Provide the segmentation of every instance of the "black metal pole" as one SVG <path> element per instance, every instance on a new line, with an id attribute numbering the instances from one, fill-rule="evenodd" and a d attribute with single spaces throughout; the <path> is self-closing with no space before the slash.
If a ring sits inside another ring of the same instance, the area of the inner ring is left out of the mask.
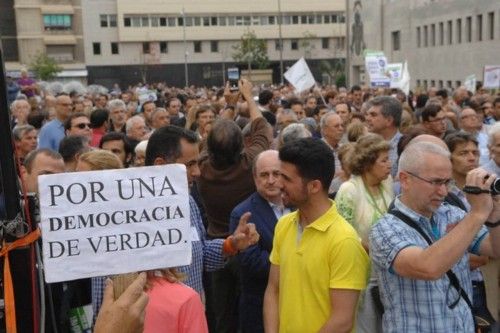
<path id="1" fill-rule="evenodd" d="M 2 45 L 0 44 L 0 173 L 3 196 L 5 202 L 6 212 L 6 216 L 1 216 L 0 219 L 8 221 L 12 220 L 21 213 L 20 192 L 18 186 L 16 166 L 9 109 L 7 97 L 7 88 Z M 14 250 L 7 255 L 9 255 L 16 307 L 17 332 L 33 332 L 35 313 L 38 302 L 33 300 L 38 298 L 38 291 L 34 285 L 33 280 L 37 277 L 34 273 L 34 268 L 33 243 L 31 246 Z M 5 331 L 5 327 L 4 316 L 2 316 L 0 331 Z M 4 235 L 7 241 L 14 241 L 15 237 Z M 3 272 L 3 259 L 1 264 Z M 35 293 L 36 297 L 32 297 Z"/>

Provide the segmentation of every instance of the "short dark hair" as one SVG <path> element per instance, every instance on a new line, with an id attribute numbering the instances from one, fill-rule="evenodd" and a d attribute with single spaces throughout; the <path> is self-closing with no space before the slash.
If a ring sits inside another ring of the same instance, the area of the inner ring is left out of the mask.
<path id="1" fill-rule="evenodd" d="M 296 98 L 293 98 L 288 101 L 289 102 L 289 106 L 290 108 L 294 105 L 302 105 L 303 107 L 303 102 L 300 100 Z"/>
<path id="2" fill-rule="evenodd" d="M 424 107 L 421 114 L 422 121 L 429 121 L 430 119 L 430 117 L 436 117 L 437 113 L 438 113 L 442 110 L 442 106 L 439 104 L 431 103 Z"/>
<path id="3" fill-rule="evenodd" d="M 72 161 L 76 156 L 78 154 L 80 154 L 90 150 L 88 143 L 88 138 L 83 136 L 75 135 L 70 135 L 63 138 L 60 143 L 58 151 L 63 158 L 65 163 Z"/>
<path id="4" fill-rule="evenodd" d="M 56 151 L 46 148 L 41 148 L 32 151 L 28 153 L 24 160 L 23 164 L 26 169 L 29 173 L 31 173 L 33 166 L 33 164 L 37 156 L 41 154 L 51 157 L 53 159 L 59 160 L 63 160 L 63 157 Z"/>
<path id="5" fill-rule="evenodd" d="M 207 147 L 210 160 L 216 169 L 223 169 L 235 164 L 240 160 L 241 152 L 243 148 L 243 138 L 240 127 L 233 121 L 222 119 L 215 120 L 215 122 L 207 138 Z"/>
<path id="6" fill-rule="evenodd" d="M 401 122 L 402 110 L 402 105 L 400 101 L 395 98 L 390 96 L 378 96 L 373 99 L 369 102 L 371 107 L 381 107 L 381 112 L 383 116 L 387 118 L 390 117 L 392 118 L 395 127 L 399 127 Z"/>
<path id="7" fill-rule="evenodd" d="M 171 163 L 176 162 L 174 161 L 182 155 L 180 139 L 184 139 L 188 142 L 193 144 L 198 142 L 198 137 L 194 132 L 187 129 L 172 125 L 168 125 L 163 127 L 156 129 L 148 140 L 145 156 L 145 165 L 149 166 L 153 165 L 156 158 L 160 157 Z"/>
<path id="8" fill-rule="evenodd" d="M 109 116 L 109 111 L 105 109 L 96 109 L 90 114 L 90 118 L 91 128 L 98 128 L 100 127 L 108 120 Z"/>
<path id="9" fill-rule="evenodd" d="M 80 117 L 84 117 L 88 119 L 89 118 L 85 113 L 81 112 L 77 112 L 69 115 L 69 117 L 65 120 L 64 125 L 64 129 L 67 130 L 71 129 L 71 126 L 72 120 Z"/>
<path id="10" fill-rule="evenodd" d="M 463 131 L 457 131 L 446 136 L 444 140 L 449 150 L 452 154 L 459 144 L 465 144 L 469 142 L 471 142 L 478 146 L 478 142 L 475 137 L 471 134 Z"/>
<path id="11" fill-rule="evenodd" d="M 436 92 L 436 96 L 442 97 L 444 99 L 448 98 L 448 94 L 447 90 L 443 89 L 441 89 Z"/>
<path id="12" fill-rule="evenodd" d="M 360 91 L 362 90 L 360 86 L 358 85 L 354 85 L 351 87 L 351 91 L 349 92 L 353 93 L 355 91 Z"/>
<path id="13" fill-rule="evenodd" d="M 141 106 L 140 111 L 142 113 L 144 113 L 145 107 L 147 104 L 151 104 L 151 102 L 154 106 L 155 105 L 154 101 L 148 100 L 149 101 L 145 101 Z"/>
<path id="14" fill-rule="evenodd" d="M 279 151 L 279 157 L 281 161 L 293 164 L 297 169 L 301 177 L 308 180 L 320 180 L 324 192 L 327 193 L 335 171 L 335 161 L 331 150 L 326 143 L 321 140 L 310 138 L 302 138 L 284 144 L 282 148 Z"/>
<path id="15" fill-rule="evenodd" d="M 269 90 L 264 90 L 260 92 L 258 97 L 258 101 L 260 105 L 266 105 L 271 101 L 273 97 L 273 93 Z"/>
<path id="16" fill-rule="evenodd" d="M 133 154 L 133 149 L 129 141 L 124 133 L 120 132 L 109 132 L 104 135 L 101 139 L 98 147 L 102 149 L 104 143 L 111 141 L 123 141 L 124 145 L 124 149 L 126 154 Z"/>

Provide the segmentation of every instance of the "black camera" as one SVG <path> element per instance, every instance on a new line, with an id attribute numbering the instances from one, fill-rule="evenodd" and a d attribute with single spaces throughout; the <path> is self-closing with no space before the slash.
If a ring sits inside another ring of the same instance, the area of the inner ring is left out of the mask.
<path id="1" fill-rule="evenodd" d="M 492 184 L 490 190 L 492 195 L 496 195 L 500 194 L 500 178 L 496 178 Z"/>

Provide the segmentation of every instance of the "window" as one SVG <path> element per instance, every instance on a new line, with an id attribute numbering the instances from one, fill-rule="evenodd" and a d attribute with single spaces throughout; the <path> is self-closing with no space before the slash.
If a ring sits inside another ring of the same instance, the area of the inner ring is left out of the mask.
<path id="1" fill-rule="evenodd" d="M 275 40 L 275 50 L 279 51 L 281 48 L 281 43 L 279 39 L 277 40 Z"/>
<path id="2" fill-rule="evenodd" d="M 443 87 L 443 80 L 439 80 L 438 85 L 438 86 L 441 90 Z"/>
<path id="3" fill-rule="evenodd" d="M 292 24 L 299 24 L 299 16 L 295 15 L 291 17 L 291 20 Z"/>
<path id="4" fill-rule="evenodd" d="M 477 15 L 476 19 L 477 31 L 477 39 L 478 41 L 482 41 L 483 39 L 483 31 L 482 27 L 483 23 L 483 16 L 481 15 Z"/>
<path id="5" fill-rule="evenodd" d="M 462 43 L 462 21 L 461 19 L 457 19 L 456 23 L 457 29 L 457 43 Z"/>
<path id="6" fill-rule="evenodd" d="M 426 26 L 428 25 L 424 26 L 424 47 L 427 47 L 428 45 L 428 26 Z"/>
<path id="7" fill-rule="evenodd" d="M 392 33 L 392 47 L 393 51 L 399 51 L 400 49 L 400 31 L 395 31 L 393 32 Z"/>
<path id="8" fill-rule="evenodd" d="M 119 50 L 118 43 L 116 42 L 111 42 L 111 54 L 115 55 L 119 54 Z"/>
<path id="9" fill-rule="evenodd" d="M 154 27 L 158 27 L 159 25 L 159 17 L 157 16 L 151 16 L 150 21 L 151 19 L 151 26 Z"/>
<path id="10" fill-rule="evenodd" d="M 322 38 L 322 48 L 325 49 L 329 49 L 329 38 Z"/>
<path id="11" fill-rule="evenodd" d="M 298 40 L 296 39 L 292 39 L 291 42 L 291 50 L 298 50 Z"/>
<path id="12" fill-rule="evenodd" d="M 495 35 L 494 30 L 495 32 L 495 17 L 494 12 L 490 12 L 489 14 L 488 12 L 488 37 L 490 40 L 494 40 Z"/>
<path id="13" fill-rule="evenodd" d="M 93 45 L 93 54 L 96 55 L 101 55 L 101 44 L 98 42 L 94 42 Z"/>
<path id="14" fill-rule="evenodd" d="M 218 51 L 218 41 L 211 41 L 210 44 L 210 48 L 212 53 L 217 53 Z"/>
<path id="15" fill-rule="evenodd" d="M 55 30 L 71 30 L 72 28 L 72 15 L 60 14 L 51 14 L 49 15 L 43 15 L 44 30 L 48 31 Z"/>
<path id="16" fill-rule="evenodd" d="M 149 54 L 150 52 L 150 43 L 148 42 L 143 42 L 142 44 L 142 48 L 143 54 Z"/>
<path id="17" fill-rule="evenodd" d="M 144 27 L 148 27 L 149 25 L 149 17 L 147 16 L 142 16 L 141 19 L 141 26 Z"/>
<path id="18" fill-rule="evenodd" d="M 211 17 L 210 20 L 212 26 L 216 26 L 218 25 L 217 22 L 218 22 L 217 17 Z"/>
<path id="19" fill-rule="evenodd" d="M 203 17 L 203 26 L 210 26 L 210 17 Z"/>
<path id="20" fill-rule="evenodd" d="M 453 42 L 453 23 L 450 19 L 447 24 L 448 28 L 447 26 L 448 45 L 451 45 Z"/>
<path id="21" fill-rule="evenodd" d="M 117 27 L 117 15 L 113 14 L 112 14 L 110 15 L 109 16 L 109 26 L 112 27 Z"/>
<path id="22" fill-rule="evenodd" d="M 416 81 L 416 86 L 419 87 L 420 87 L 421 83 L 421 82 L 418 78 Z"/>
<path id="23" fill-rule="evenodd" d="M 141 21 L 140 17 L 136 16 L 132 16 L 131 19 L 133 28 L 134 27 L 140 27 L 141 25 Z"/>
<path id="24" fill-rule="evenodd" d="M 417 27 L 416 32 L 417 47 L 420 48 L 421 46 L 421 28 L 419 27 Z"/>
<path id="25" fill-rule="evenodd" d="M 178 17 L 177 20 L 177 24 L 178 26 L 182 26 L 184 25 L 184 21 L 183 17 Z"/>
<path id="26" fill-rule="evenodd" d="M 471 41 L 472 43 L 472 17 L 470 16 L 466 18 L 466 42 L 470 43 Z"/>
<path id="27" fill-rule="evenodd" d="M 108 27 L 108 15 L 100 15 L 100 26 L 103 27 Z"/>
<path id="28" fill-rule="evenodd" d="M 452 81 L 450 80 L 447 81 L 447 86 L 448 88 L 452 88 Z"/>
<path id="29" fill-rule="evenodd" d="M 458 80 L 456 81 L 455 82 L 455 87 L 457 88 L 461 86 L 461 82 L 462 81 Z"/>
<path id="30" fill-rule="evenodd" d="M 124 17 L 124 26 L 126 27 L 130 27 L 131 25 L 131 18 L 129 17 Z"/>
<path id="31" fill-rule="evenodd" d="M 167 42 L 163 41 L 164 42 L 159 42 L 160 52 L 160 53 L 164 54 L 168 52 L 168 46 Z"/>
<path id="32" fill-rule="evenodd" d="M 441 22 L 439 24 L 439 45 L 444 45 L 444 24 L 445 23 Z"/>
<path id="33" fill-rule="evenodd" d="M 229 16 L 228 19 L 228 25 L 230 26 L 234 26 L 235 24 L 235 17 L 233 16 Z"/>
<path id="34" fill-rule="evenodd" d="M 197 53 L 201 53 L 202 51 L 202 45 L 201 41 L 195 41 L 194 44 L 194 52 Z"/>
<path id="35" fill-rule="evenodd" d="M 193 21 L 194 21 L 192 17 L 186 17 L 185 20 L 185 26 L 189 27 L 192 26 L 193 26 Z"/>
<path id="36" fill-rule="evenodd" d="M 302 15 L 300 21 L 301 24 L 307 24 L 307 17 L 306 15 Z"/>
<path id="37" fill-rule="evenodd" d="M 228 24 L 226 23 L 227 21 L 226 17 L 219 17 L 218 20 L 218 25 L 221 26 L 225 26 Z"/>
<path id="38" fill-rule="evenodd" d="M 436 44 L 436 28 L 435 24 L 432 24 L 431 27 L 431 46 L 435 46 Z"/>
<path id="39" fill-rule="evenodd" d="M 167 18 L 165 17 L 160 17 L 159 21 L 159 25 L 162 27 L 168 26 L 167 25 Z M 174 25 L 175 23 L 175 18 L 174 20 Z"/>
<path id="40" fill-rule="evenodd" d="M 329 15 L 324 15 L 323 20 L 325 24 L 329 24 L 331 20 L 331 16 Z"/>
<path id="41" fill-rule="evenodd" d="M 273 25 L 276 24 L 276 16 L 268 16 L 269 25 Z"/>

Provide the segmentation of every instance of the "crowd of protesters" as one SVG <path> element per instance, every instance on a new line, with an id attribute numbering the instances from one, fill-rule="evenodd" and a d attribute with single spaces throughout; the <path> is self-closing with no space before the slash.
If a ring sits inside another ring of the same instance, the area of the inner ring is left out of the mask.
<path id="1" fill-rule="evenodd" d="M 21 178 L 34 193 L 38 174 L 137 167 L 175 163 L 185 163 L 190 190 L 190 220 L 198 235 L 193 240 L 193 263 L 189 266 L 162 270 L 138 276 L 130 291 L 115 301 L 106 276 L 78 282 L 98 315 L 95 332 L 215 332 L 220 333 L 245 332 L 472 332 L 478 317 L 492 324 L 499 313 L 487 305 L 498 301 L 498 262 L 492 276 L 484 276 L 480 269 L 500 254 L 500 201 L 488 190 L 500 172 L 500 95 L 477 87 L 475 94 L 460 86 L 453 91 L 442 89 L 417 89 L 408 95 L 396 89 L 323 86 L 298 94 L 292 86 L 254 85 L 243 78 L 236 92 L 227 87 L 170 87 L 162 83 L 142 84 L 122 90 L 116 85 L 111 91 L 99 86 L 38 83 L 24 76 L 20 81 L 8 83 L 12 131 Z M 116 304 L 133 308 L 130 312 L 113 309 Z M 486 294 L 485 280 L 491 287 L 494 293 Z M 127 316 L 121 323 L 112 316 Z M 419 236 L 420 228 L 429 239 Z M 147 294 L 140 292 L 147 283 Z M 61 312 L 59 322 L 67 320 Z M 407 218 L 420 226 L 414 228 Z"/>

